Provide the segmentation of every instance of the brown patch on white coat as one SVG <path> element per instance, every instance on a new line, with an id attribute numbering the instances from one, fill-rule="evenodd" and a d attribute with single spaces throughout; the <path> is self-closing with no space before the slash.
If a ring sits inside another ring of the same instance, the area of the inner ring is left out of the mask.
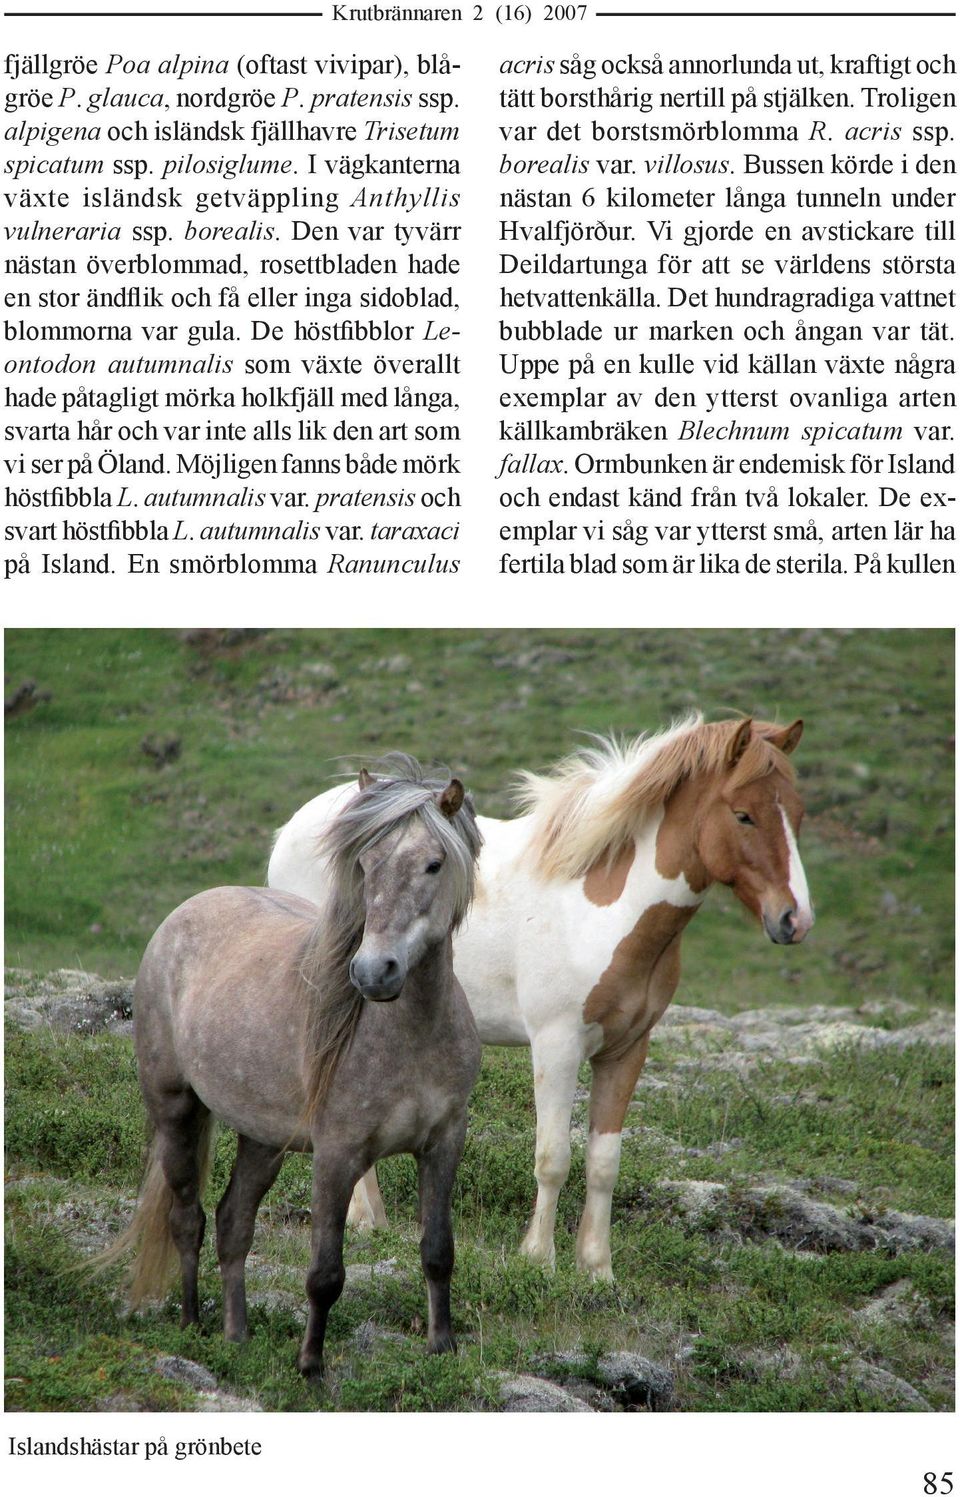
<path id="1" fill-rule="evenodd" d="M 598 859 L 588 870 L 584 878 L 583 893 L 590 902 L 601 907 L 616 903 L 622 895 L 636 852 L 635 843 L 631 842 L 621 850 L 617 856 Z"/>
<path id="2" fill-rule="evenodd" d="M 590 1127 L 592 1132 L 620 1132 L 629 1101 L 646 1057 L 649 1032 L 663 1014 L 675 993 L 680 973 L 680 937 L 698 906 L 677 907 L 661 900 L 646 910 L 631 932 L 618 943 L 608 965 L 586 999 L 583 1014 L 585 1024 L 600 1024 L 604 1034 L 602 1049 L 592 1058 L 593 1082 L 591 1092 Z"/>

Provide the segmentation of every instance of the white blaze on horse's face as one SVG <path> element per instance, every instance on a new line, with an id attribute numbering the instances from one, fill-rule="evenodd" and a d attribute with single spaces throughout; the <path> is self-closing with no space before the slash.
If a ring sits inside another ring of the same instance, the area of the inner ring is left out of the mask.
<path id="1" fill-rule="evenodd" d="M 797 908 L 795 941 L 802 940 L 814 924 L 814 916 L 804 868 L 800 856 L 795 833 L 785 808 L 781 805 L 780 810 L 789 857 L 788 882 Z"/>
<path id="2" fill-rule="evenodd" d="M 454 898 L 450 879 L 444 878 L 445 851 L 441 842 L 416 815 L 402 827 L 384 837 L 359 858 L 364 875 L 365 924 L 362 942 L 350 966 L 351 981 L 366 998 L 386 1002 L 399 996 L 409 970 L 418 963 L 427 949 L 444 938 L 452 921 Z"/>

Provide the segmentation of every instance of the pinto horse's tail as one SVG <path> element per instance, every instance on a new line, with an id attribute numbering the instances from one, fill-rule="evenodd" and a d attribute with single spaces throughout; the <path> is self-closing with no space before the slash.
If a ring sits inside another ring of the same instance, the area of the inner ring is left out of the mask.
<path id="1" fill-rule="evenodd" d="M 103 1272 L 135 1250 L 135 1255 L 128 1269 L 125 1281 L 126 1297 L 131 1308 L 136 1308 L 146 1300 L 162 1298 L 170 1288 L 179 1262 L 179 1257 L 170 1228 L 170 1212 L 175 1198 L 163 1171 L 160 1156 L 160 1137 L 155 1134 L 151 1140 L 137 1209 L 129 1225 L 110 1246 L 86 1262 L 85 1269 L 92 1274 Z M 201 1195 L 210 1173 L 215 1135 L 215 1123 L 211 1114 L 206 1114 L 196 1143 Z"/>

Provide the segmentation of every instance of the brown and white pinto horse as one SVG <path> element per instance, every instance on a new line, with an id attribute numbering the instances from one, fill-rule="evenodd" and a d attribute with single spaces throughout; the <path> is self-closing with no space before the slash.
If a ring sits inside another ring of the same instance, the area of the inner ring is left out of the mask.
<path id="1" fill-rule="evenodd" d="M 610 1217 L 624 1118 L 645 1060 L 651 1032 L 673 996 L 680 978 L 680 938 L 713 882 L 727 883 L 777 944 L 801 942 L 814 920 L 796 842 L 803 810 L 789 759 L 801 736 L 802 722 L 783 727 L 746 720 L 706 724 L 694 717 L 657 736 L 622 745 L 607 741 L 565 760 L 546 776 L 523 775 L 519 800 L 523 814 L 508 822 L 478 818 L 484 839 L 475 903 L 455 942 L 454 963 L 485 1043 L 531 1045 L 537 1110 L 536 1175 L 539 1193 L 522 1249 L 537 1262 L 553 1264 L 556 1203 L 570 1165 L 570 1121 L 579 1065 L 589 1058 L 593 1072 L 586 1165 L 587 1197 L 577 1241 L 577 1264 L 596 1278 L 611 1278 Z M 317 838 L 349 790 L 337 786 L 304 806 L 278 834 L 267 874 L 270 885 L 312 897 L 324 874 L 317 857 Z M 351 1220 L 372 1225 L 386 1221 L 372 1170 L 355 1194 Z"/>

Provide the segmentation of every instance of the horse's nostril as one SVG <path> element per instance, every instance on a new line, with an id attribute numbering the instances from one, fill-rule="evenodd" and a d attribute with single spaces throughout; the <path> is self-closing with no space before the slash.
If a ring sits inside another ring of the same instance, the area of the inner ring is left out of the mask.
<path id="1" fill-rule="evenodd" d="M 396 960 L 391 958 L 386 958 L 383 964 L 384 976 L 391 977 L 395 975 L 398 970 L 398 964 Z"/>

